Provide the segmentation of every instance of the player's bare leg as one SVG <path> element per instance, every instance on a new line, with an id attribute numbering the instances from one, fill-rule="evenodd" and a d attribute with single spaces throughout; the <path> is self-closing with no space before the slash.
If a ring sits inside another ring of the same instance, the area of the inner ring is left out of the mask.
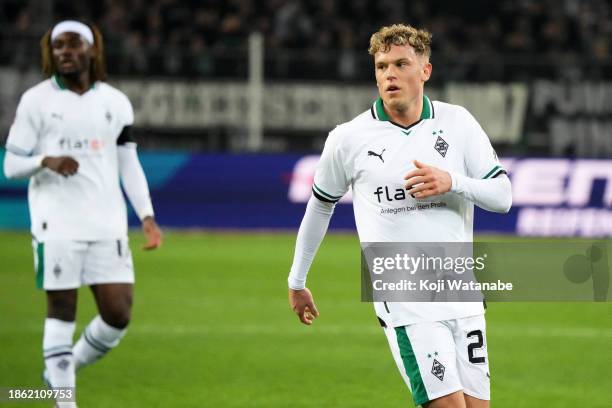
<path id="1" fill-rule="evenodd" d="M 464 395 L 462 391 L 458 391 L 453 393 L 433 400 L 427 403 L 423 404 L 423 408 L 466 408 L 466 400 L 464 399 Z"/>
<path id="2" fill-rule="evenodd" d="M 131 312 L 133 300 L 133 285 L 126 283 L 112 283 L 106 284 L 91 285 L 91 289 L 94 295 L 100 315 L 107 324 L 119 329 L 123 329 L 127 327 L 131 318 Z"/>
<path id="3" fill-rule="evenodd" d="M 61 290 L 47 291 L 47 316 L 45 320 L 43 340 L 43 353 L 45 361 L 45 370 L 43 376 L 48 385 L 54 387 L 67 387 L 74 388 L 76 384 L 74 359 L 72 351 L 72 344 L 75 325 L 77 294 L 77 289 Z M 57 407 L 75 407 L 76 403 L 58 402 Z"/>
<path id="4" fill-rule="evenodd" d="M 47 317 L 69 322 L 73 322 L 76 316 L 77 290 L 75 289 L 71 289 L 67 290 L 53 290 L 46 291 L 47 297 Z"/>
<path id="5" fill-rule="evenodd" d="M 490 406 L 490 401 L 480 399 L 464 394 L 464 396 L 467 408 L 489 408 Z"/>
<path id="6" fill-rule="evenodd" d="M 113 283 L 111 284 L 100 284 L 91 286 L 98 308 L 99 314 L 85 328 L 81 337 L 74 347 L 75 363 L 77 370 L 98 360 L 119 344 L 120 340 L 125 334 L 130 321 L 133 296 L 133 285 L 124 283 Z"/>

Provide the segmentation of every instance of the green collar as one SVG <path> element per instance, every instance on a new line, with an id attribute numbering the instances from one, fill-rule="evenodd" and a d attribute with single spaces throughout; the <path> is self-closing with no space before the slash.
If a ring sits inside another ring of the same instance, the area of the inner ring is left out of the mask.
<path id="1" fill-rule="evenodd" d="M 55 74 L 52 77 L 52 81 L 62 90 L 68 90 L 67 86 L 66 85 L 62 78 L 59 75 Z M 90 87 L 89 89 L 95 89 L 96 83 L 97 82 L 93 82 Z"/>
<path id="2" fill-rule="evenodd" d="M 391 121 L 384 109 L 382 99 L 379 97 L 374 103 L 371 110 L 372 114 L 374 118 L 380 121 Z M 425 119 L 430 119 L 434 118 L 434 110 L 433 105 L 429 98 L 425 94 L 423 97 L 423 108 L 420 116 L 419 121 Z"/>

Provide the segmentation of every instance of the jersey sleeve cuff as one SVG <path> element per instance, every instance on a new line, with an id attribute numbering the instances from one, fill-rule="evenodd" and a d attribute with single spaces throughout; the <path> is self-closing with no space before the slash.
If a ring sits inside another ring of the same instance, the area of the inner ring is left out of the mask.
<path id="1" fill-rule="evenodd" d="M 150 217 L 154 218 L 154 213 L 151 205 L 150 207 L 140 213 L 142 214 L 138 216 L 141 222 L 144 221 L 145 218 Z"/>
<path id="2" fill-rule="evenodd" d="M 500 164 L 496 164 L 488 173 L 486 173 L 482 179 L 491 179 L 497 177 L 502 174 L 506 174 L 506 172 Z"/>
<path id="3" fill-rule="evenodd" d="M 305 289 L 305 281 L 301 281 L 290 277 L 288 279 L 288 285 L 289 289 L 296 290 L 301 290 Z"/>
<path id="4" fill-rule="evenodd" d="M 341 197 L 342 196 L 334 196 L 326 192 L 315 184 L 313 184 L 312 190 L 315 197 L 321 201 L 327 202 L 330 203 L 335 203 L 339 201 Z"/>
<path id="5" fill-rule="evenodd" d="M 140 204 L 142 205 L 138 208 L 133 207 L 135 212 L 141 222 L 146 218 L 150 216 L 154 218 L 155 216 L 153 206 L 150 197 L 149 197 L 146 203 Z"/>

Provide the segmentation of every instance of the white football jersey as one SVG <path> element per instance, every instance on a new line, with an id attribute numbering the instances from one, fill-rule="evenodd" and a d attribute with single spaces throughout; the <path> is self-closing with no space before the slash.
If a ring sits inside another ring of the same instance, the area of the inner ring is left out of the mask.
<path id="1" fill-rule="evenodd" d="M 117 140 L 125 126 L 133 125 L 133 109 L 128 99 L 122 92 L 103 82 L 96 82 L 90 90 L 80 95 L 65 88 L 58 77 L 53 77 L 36 85 L 24 93 L 19 103 L 15 119 L 10 129 L 6 145 L 7 150 L 19 155 L 72 156 L 80 164 L 76 175 L 65 177 L 44 167 L 30 178 L 28 194 L 32 234 L 40 241 L 50 238 L 77 240 L 92 240 L 117 239 L 127 234 L 127 211 L 119 181 Z"/>
<path id="2" fill-rule="evenodd" d="M 424 95 L 422 113 L 419 121 L 408 127 L 404 127 L 391 121 L 385 112 L 380 98 L 366 111 L 351 121 L 338 126 L 329 134 L 315 174 L 313 192 L 316 197 L 324 201 L 336 202 L 352 187 L 354 212 L 359 238 L 362 243 L 375 242 L 467 242 L 473 241 L 473 203 L 452 192 L 418 201 L 406 193 L 404 176 L 414 168 L 414 160 L 448 171 L 479 179 L 495 177 L 504 171 L 486 134 L 471 114 L 463 107 L 431 100 Z M 387 323 L 397 327 L 423 321 L 440 321 L 485 313 L 481 302 L 397 303 L 375 303 L 376 313 Z"/>

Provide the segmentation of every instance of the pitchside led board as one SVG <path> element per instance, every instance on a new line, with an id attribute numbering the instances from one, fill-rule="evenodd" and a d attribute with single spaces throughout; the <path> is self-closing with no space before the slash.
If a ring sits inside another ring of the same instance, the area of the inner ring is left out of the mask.
<path id="1" fill-rule="evenodd" d="M 304 212 L 304 205 L 309 200 L 318 155 L 247 155 L 160 153 L 141 152 L 140 157 L 149 181 L 157 217 L 162 225 L 172 227 L 248 229 L 293 229 L 298 227 Z M 509 214 L 496 214 L 475 209 L 475 231 L 480 232 L 542 236 L 612 237 L 612 160 L 581 160 L 525 158 L 506 158 L 501 160 L 512 181 L 513 195 L 513 206 Z M 0 228 L 24 229 L 29 227 L 27 209 L 27 181 L 6 180 L 2 174 L 0 178 Z M 339 203 L 331 223 L 331 229 L 354 229 L 350 192 Z M 131 221 L 134 226 L 137 222 L 132 213 Z M 0 161 L 5 153 L 0 150 Z"/>

